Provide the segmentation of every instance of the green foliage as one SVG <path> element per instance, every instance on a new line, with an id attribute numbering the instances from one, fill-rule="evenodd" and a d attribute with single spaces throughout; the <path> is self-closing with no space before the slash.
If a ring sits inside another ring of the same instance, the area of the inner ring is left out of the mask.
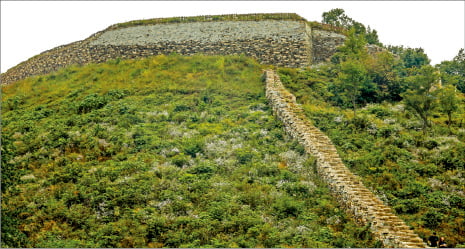
<path id="1" fill-rule="evenodd" d="M 430 116 L 432 115 L 432 111 L 437 107 L 437 94 L 439 93 L 432 88 L 438 83 L 439 76 L 434 68 L 430 66 L 424 66 L 415 72 L 415 74 L 407 79 L 410 84 L 411 84 L 410 89 L 406 91 L 403 95 L 404 101 L 407 107 L 413 111 L 423 122 L 423 130 L 426 134 L 426 129 L 431 126 L 430 121 Z"/>
<path id="2" fill-rule="evenodd" d="M 366 45 L 366 41 L 363 36 L 356 34 L 355 29 L 351 28 L 344 43 L 344 45 L 337 48 L 337 52 L 332 56 L 331 61 L 334 63 L 340 63 L 344 62 L 348 60 L 363 60 L 367 58 L 368 54 L 367 50 L 365 46 Z"/>
<path id="3" fill-rule="evenodd" d="M 355 33 L 364 37 L 368 43 L 368 44 L 372 44 L 381 45 L 381 44 L 378 38 L 377 32 L 375 29 L 371 30 L 370 26 L 366 27 L 361 23 L 354 20 L 345 14 L 345 10 L 338 8 L 322 13 L 322 23 L 329 24 L 334 26 L 343 28 L 347 30 L 354 29 Z"/>
<path id="4" fill-rule="evenodd" d="M 453 146 L 447 150 L 441 153 L 435 160 L 435 162 L 437 165 L 445 170 L 452 170 L 461 169 L 461 170 L 465 169 L 465 145 L 463 144 L 458 144 L 454 146 Z"/>
<path id="5" fill-rule="evenodd" d="M 429 110 L 428 121 L 435 124 L 425 136 L 422 131 L 423 124 L 417 121 L 414 114 L 401 102 L 370 104 L 359 109 L 357 118 L 353 118 L 351 106 L 335 101 L 335 96 L 313 93 L 322 89 L 306 83 L 317 77 L 324 77 L 328 91 L 333 91 L 331 84 L 335 85 L 334 72 L 339 73 L 338 64 L 334 66 L 321 67 L 298 72 L 284 70 L 278 71 L 286 76 L 285 85 L 296 95 L 298 100 L 313 123 L 328 135 L 336 146 L 344 162 L 353 172 L 362 177 L 364 184 L 374 192 L 386 203 L 420 235 L 425 239 L 434 231 L 445 236 L 451 246 L 463 244 L 463 222 L 465 214 L 462 210 L 464 201 L 461 189 L 465 186 L 463 180 L 465 158 L 464 143 L 464 136 L 449 134 L 445 121 L 447 113 L 439 108 Z M 408 80 L 399 72 L 395 72 L 397 76 L 410 83 L 410 95 L 423 93 L 428 97 L 441 92 L 435 84 L 428 84 L 428 82 L 437 83 L 437 72 L 429 66 L 420 70 L 410 71 Z M 463 130 L 459 122 L 451 122 L 451 129 Z M 398 68 L 386 66 L 383 70 L 389 73 Z M 463 107 L 463 101 L 457 101 L 459 111 Z M 366 65 L 370 74 L 370 65 Z M 431 101 L 440 101 L 433 97 Z M 341 108 L 334 108 L 335 103 Z M 310 79 L 304 77 L 311 74 Z M 461 115 L 457 110 L 457 118 Z M 385 66 L 380 63 L 377 67 Z M 435 89 L 436 93 L 429 89 Z M 460 94 L 455 92 L 460 98 Z"/>
<path id="6" fill-rule="evenodd" d="M 343 27 L 348 27 L 352 24 L 353 20 L 345 14 L 343 9 L 337 8 L 336 8 L 322 14 L 322 18 L 323 18 L 322 22 L 336 26 Z"/>
<path id="7" fill-rule="evenodd" d="M 427 228 L 434 229 L 440 224 L 443 219 L 442 215 L 433 209 L 430 209 L 432 210 L 426 212 L 422 217 L 422 220 Z"/>
<path id="8" fill-rule="evenodd" d="M 301 203 L 297 202 L 292 199 L 288 198 L 279 198 L 272 206 L 275 212 L 275 216 L 279 218 L 296 217 L 301 213 L 302 205 Z"/>
<path id="9" fill-rule="evenodd" d="M 408 68 L 419 68 L 430 64 L 430 60 L 427 55 L 422 48 L 412 48 L 401 46 L 394 46 L 391 45 L 387 46 L 388 51 L 400 57 L 400 58 L 403 63 L 403 67 Z"/>
<path id="10" fill-rule="evenodd" d="M 401 74 L 403 66 L 400 60 L 396 58 L 393 54 L 387 51 L 376 53 L 368 58 L 365 62 L 369 76 L 373 82 L 377 86 L 376 93 L 376 98 L 372 100 L 372 102 L 393 101 L 397 101 L 402 100 L 400 96 L 406 89 L 406 84 L 402 81 Z"/>
<path id="11" fill-rule="evenodd" d="M 435 66 L 441 71 L 441 78 L 444 84 L 450 84 L 456 86 L 457 89 L 463 93 L 465 93 L 465 51 L 462 47 L 454 58 L 450 61 L 444 61 Z"/>
<path id="12" fill-rule="evenodd" d="M 452 114 L 458 110 L 459 103 L 459 99 L 456 93 L 456 88 L 452 85 L 448 85 L 441 89 L 440 88 L 439 99 L 439 105 L 442 111 L 443 112 L 447 114 L 448 118 L 447 123 L 449 130 L 452 122 Z"/>
<path id="13" fill-rule="evenodd" d="M 246 247 L 321 247 L 342 246 L 369 247 L 375 244 L 372 238 L 353 239 L 359 232 L 357 225 L 342 212 L 335 212 L 337 204 L 316 176 L 312 167 L 315 160 L 304 153 L 303 148 L 288 139 L 267 105 L 261 80 L 261 68 L 255 60 L 241 56 L 184 56 L 159 56 L 138 60 L 118 60 L 100 64 L 65 69 L 52 75 L 32 78 L 2 88 L 2 103 L 17 103 L 2 113 L 2 245 L 16 247 Z M 325 220 L 340 220 L 337 226 Z"/>
<path id="14" fill-rule="evenodd" d="M 338 87 L 344 91 L 345 95 L 352 105 L 353 110 L 354 114 L 354 119 L 356 116 L 356 100 L 361 97 L 361 91 L 367 89 L 366 85 L 367 81 L 367 74 L 365 69 L 363 65 L 356 60 L 351 59 L 341 63 L 341 70 L 338 76 Z"/>

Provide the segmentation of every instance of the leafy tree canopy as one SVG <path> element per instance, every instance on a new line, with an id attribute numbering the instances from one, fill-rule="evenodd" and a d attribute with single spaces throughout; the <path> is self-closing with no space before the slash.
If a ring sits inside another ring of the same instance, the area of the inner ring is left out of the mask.
<path id="1" fill-rule="evenodd" d="M 429 120 L 433 110 L 437 107 L 437 92 L 435 88 L 437 84 L 439 79 L 439 75 L 436 69 L 430 65 L 426 65 L 415 71 L 413 76 L 411 76 L 407 79 L 410 84 L 410 89 L 406 91 L 403 95 L 404 100 L 407 107 L 423 121 L 423 130 L 426 134 L 426 129 L 431 126 Z"/>
<path id="2" fill-rule="evenodd" d="M 389 51 L 394 54 L 399 56 L 403 63 L 405 68 L 422 67 L 420 66 L 428 65 L 430 64 L 430 60 L 425 52 L 423 48 L 412 48 L 401 46 L 393 46 L 389 45 L 388 47 L 387 45 L 388 52 Z"/>
<path id="3" fill-rule="evenodd" d="M 463 48 L 459 50 L 458 54 L 454 57 L 452 61 L 443 61 L 437 66 L 441 72 L 441 78 L 444 84 L 454 84 L 460 92 L 465 93 L 465 52 Z"/>
<path id="4" fill-rule="evenodd" d="M 344 10 L 340 8 L 336 8 L 322 14 L 322 23 L 329 24 L 335 26 L 344 28 L 350 30 L 348 29 L 355 28 L 356 34 L 363 35 L 368 43 L 371 44 L 382 45 L 378 38 L 377 32 L 375 29 L 371 30 L 370 26 L 366 27 L 361 23 L 356 21 L 345 14 Z"/>

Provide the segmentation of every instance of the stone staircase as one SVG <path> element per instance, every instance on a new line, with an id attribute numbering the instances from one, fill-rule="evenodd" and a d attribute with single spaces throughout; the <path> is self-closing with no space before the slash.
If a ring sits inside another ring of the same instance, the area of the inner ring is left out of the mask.
<path id="1" fill-rule="evenodd" d="M 387 206 L 375 195 L 364 186 L 360 178 L 352 173 L 344 164 L 339 156 L 335 147 L 327 136 L 317 128 L 312 125 L 305 116 L 302 109 L 297 105 L 295 97 L 285 89 L 280 80 L 278 75 L 272 70 L 265 70 L 266 84 L 266 95 L 269 102 L 278 118 L 283 122 L 284 128 L 289 135 L 300 142 L 304 147 L 306 152 L 317 157 L 317 170 L 320 177 L 328 184 L 331 191 L 340 203 L 355 219 L 359 223 L 363 225 L 369 224 L 371 230 L 375 237 L 383 243 L 384 247 L 407 248 L 425 248 L 427 246 L 419 236 L 402 220 L 395 215 L 391 209 Z"/>

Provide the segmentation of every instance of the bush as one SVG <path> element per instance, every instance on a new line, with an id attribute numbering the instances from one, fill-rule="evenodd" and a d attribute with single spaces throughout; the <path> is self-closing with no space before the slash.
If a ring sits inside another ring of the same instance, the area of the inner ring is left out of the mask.
<path id="1" fill-rule="evenodd" d="M 445 170 L 465 169 L 465 145 L 463 144 L 456 144 L 456 145 L 441 153 L 438 158 L 434 159 L 434 162 Z"/>
<path id="2" fill-rule="evenodd" d="M 433 140 L 429 140 L 424 142 L 424 147 L 431 150 L 432 149 L 433 149 L 437 147 L 438 147 L 439 143 L 437 141 Z"/>
<path id="3" fill-rule="evenodd" d="M 414 214 L 418 213 L 420 209 L 424 203 L 419 199 L 417 198 L 413 198 L 415 199 L 406 199 L 398 200 L 398 204 L 394 206 L 394 210 L 399 214 Z"/>
<path id="4" fill-rule="evenodd" d="M 257 157 L 257 153 L 253 151 L 250 149 L 238 149 L 235 151 L 235 155 L 239 163 L 244 165 L 248 163 L 252 162 L 253 159 Z"/>
<path id="5" fill-rule="evenodd" d="M 77 104 L 77 112 L 78 114 L 82 114 L 87 113 L 93 110 L 102 108 L 103 107 L 107 104 L 107 99 L 94 93 L 94 94 L 87 95 L 84 99 Z"/>
<path id="6" fill-rule="evenodd" d="M 389 109 L 379 105 L 372 105 L 367 108 L 369 113 L 376 115 L 376 117 L 380 118 L 380 119 L 391 116 L 392 114 L 392 113 Z"/>
<path id="7" fill-rule="evenodd" d="M 430 163 L 428 164 L 414 164 L 413 170 L 414 169 L 420 176 L 427 177 L 432 177 L 436 175 L 438 171 L 438 167 L 434 164 Z"/>
<path id="8" fill-rule="evenodd" d="M 433 209 L 429 209 L 421 218 L 421 219 L 426 227 L 432 229 L 436 229 L 438 225 L 442 222 L 443 217 L 440 213 Z"/>
<path id="9" fill-rule="evenodd" d="M 188 170 L 189 173 L 198 175 L 204 177 L 208 178 L 212 176 L 213 175 L 215 171 L 215 167 L 206 163 L 201 163 L 198 165 L 194 166 Z"/>
<path id="10" fill-rule="evenodd" d="M 303 207 L 302 203 L 298 201 L 288 197 L 283 197 L 285 198 L 280 198 L 276 200 L 272 207 L 274 211 L 274 215 L 281 219 L 283 218 L 292 217 L 297 217 L 298 215 L 302 213 L 302 207 Z"/>
<path id="11" fill-rule="evenodd" d="M 175 165 L 179 167 L 182 167 L 189 164 L 190 157 L 185 155 L 184 153 L 180 153 L 171 158 L 171 162 Z"/>
<path id="12" fill-rule="evenodd" d="M 193 139 L 195 140 L 189 139 L 191 140 L 188 140 L 186 145 L 184 145 L 183 152 L 184 150 L 185 154 L 190 156 L 194 158 L 196 157 L 198 153 L 203 153 L 204 151 L 204 141 L 197 139 Z"/>
<path id="13" fill-rule="evenodd" d="M 370 125 L 371 123 L 368 117 L 366 116 L 358 116 L 354 118 L 351 123 L 356 129 L 363 130 L 367 129 Z"/>

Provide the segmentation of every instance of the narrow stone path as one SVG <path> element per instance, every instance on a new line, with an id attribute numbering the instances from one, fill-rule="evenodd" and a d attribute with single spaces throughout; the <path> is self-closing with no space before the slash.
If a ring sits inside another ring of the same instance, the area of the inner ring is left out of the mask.
<path id="1" fill-rule="evenodd" d="M 278 75 L 272 70 L 265 70 L 266 84 L 266 96 L 276 115 L 284 123 L 284 128 L 289 135 L 300 142 L 304 147 L 306 152 L 317 157 L 317 170 L 319 175 L 329 186 L 332 192 L 337 198 L 340 203 L 348 212 L 352 214 L 357 222 L 364 225 L 369 224 L 372 232 L 376 238 L 380 240 L 385 247 L 408 248 L 423 248 L 427 247 L 423 240 L 406 225 L 404 221 L 397 217 L 391 209 L 387 206 L 375 195 L 364 186 L 360 178 L 352 173 L 344 164 L 339 156 L 335 147 L 327 136 L 317 128 L 312 125 L 305 116 L 303 109 L 297 105 L 295 97 L 285 89 L 280 80 Z"/>

